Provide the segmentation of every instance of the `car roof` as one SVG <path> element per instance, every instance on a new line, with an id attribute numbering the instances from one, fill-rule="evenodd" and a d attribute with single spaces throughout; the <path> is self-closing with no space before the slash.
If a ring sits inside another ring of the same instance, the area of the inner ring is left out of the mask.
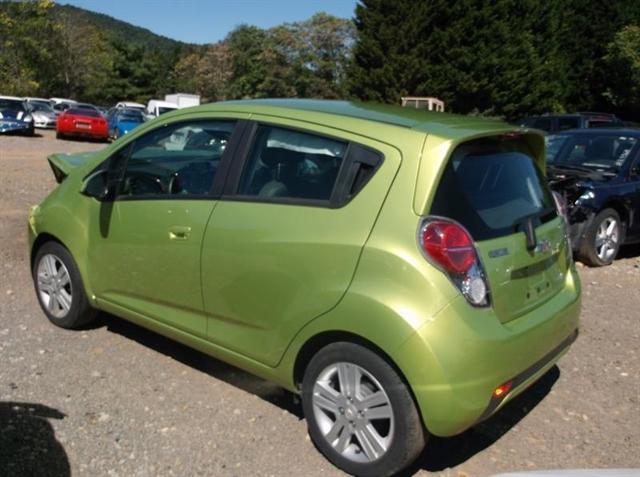
<path id="1" fill-rule="evenodd" d="M 469 135 L 474 132 L 499 131 L 514 130 L 519 128 L 499 120 L 444 113 L 384 104 L 333 100 L 291 99 L 255 99 L 218 102 L 187 108 L 191 111 L 227 111 L 293 117 L 303 119 L 300 113 L 315 113 L 314 122 L 336 127 L 336 116 L 369 123 L 382 123 L 413 130 L 447 136 L 456 136 Z M 175 115 L 176 111 L 167 114 Z"/>
<path id="2" fill-rule="evenodd" d="M 20 101 L 24 101 L 24 99 L 25 98 L 12 96 L 0 95 L 0 99 L 13 100 Z"/>
<path id="3" fill-rule="evenodd" d="M 600 127 L 595 128 L 586 128 L 574 129 L 558 131 L 549 135 L 563 135 L 567 134 L 586 135 L 590 134 L 619 135 L 637 136 L 640 137 L 640 128 L 622 127 L 610 127 L 606 128 Z"/>
<path id="4" fill-rule="evenodd" d="M 178 109 L 178 106 L 174 103 L 162 100 L 150 100 L 148 105 L 156 105 L 160 107 L 170 107 Z"/>

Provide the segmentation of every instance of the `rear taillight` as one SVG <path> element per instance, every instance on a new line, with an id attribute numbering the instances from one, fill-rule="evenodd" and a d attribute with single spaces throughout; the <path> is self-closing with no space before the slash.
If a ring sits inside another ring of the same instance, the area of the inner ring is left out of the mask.
<path id="1" fill-rule="evenodd" d="M 427 258 L 445 273 L 465 297 L 469 303 L 475 306 L 489 306 L 489 293 L 486 279 L 480 259 L 477 253 L 473 239 L 464 227 L 453 221 L 441 218 L 427 218 L 421 225 L 419 236 L 420 244 Z"/>

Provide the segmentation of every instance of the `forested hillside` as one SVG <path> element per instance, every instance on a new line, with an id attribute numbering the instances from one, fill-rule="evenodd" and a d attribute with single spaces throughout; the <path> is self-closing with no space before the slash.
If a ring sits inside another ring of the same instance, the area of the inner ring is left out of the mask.
<path id="1" fill-rule="evenodd" d="M 247 25 L 240 25 L 221 42 L 205 45 L 190 45 L 169 39 L 104 15 L 73 7 L 56 5 L 50 0 L 38 0 L 29 2 L 0 1 L 0 94 L 71 97 L 101 104 L 108 104 L 124 99 L 143 101 L 176 91 L 201 94 L 204 100 L 212 101 L 230 98 L 286 96 L 341 97 L 345 96 L 345 76 L 354 30 L 351 21 L 319 13 L 306 21 L 282 25 L 266 30 Z"/>

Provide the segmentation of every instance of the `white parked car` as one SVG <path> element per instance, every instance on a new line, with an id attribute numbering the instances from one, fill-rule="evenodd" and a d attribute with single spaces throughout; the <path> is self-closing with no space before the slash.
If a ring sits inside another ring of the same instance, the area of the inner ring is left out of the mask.
<path id="1" fill-rule="evenodd" d="M 118 109 L 133 109 L 141 111 L 144 114 L 146 111 L 146 107 L 144 104 L 133 102 L 125 101 L 121 101 L 116 104 L 115 108 Z"/>

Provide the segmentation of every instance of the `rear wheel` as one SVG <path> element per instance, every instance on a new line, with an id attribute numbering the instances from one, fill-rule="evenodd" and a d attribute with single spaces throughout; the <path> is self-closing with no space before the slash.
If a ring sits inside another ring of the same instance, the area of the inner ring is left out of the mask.
<path id="1" fill-rule="evenodd" d="M 62 133 L 58 132 L 56 132 L 56 138 L 59 139 L 63 139 L 64 137 Z"/>
<path id="2" fill-rule="evenodd" d="M 420 416 L 407 386 L 395 370 L 382 358 L 367 348 L 349 342 L 338 342 L 323 348 L 310 362 L 305 372 L 302 390 L 302 400 L 310 436 L 317 447 L 334 465 L 351 474 L 365 476 L 378 476 L 393 475 L 410 465 L 424 448 L 425 436 Z"/>
<path id="3" fill-rule="evenodd" d="M 584 240 L 578 254 L 581 261 L 591 266 L 603 266 L 611 264 L 615 258 L 622 242 L 623 234 L 623 226 L 619 215 L 614 209 L 606 208 L 596 215 L 584 236 Z"/>
<path id="4" fill-rule="evenodd" d="M 91 307 L 86 297 L 83 284 L 77 267 L 69 251 L 57 242 L 47 242 L 40 247 L 34 260 L 32 274 L 39 303 L 50 321 L 59 327 L 73 329 L 87 324 L 95 318 L 96 310 Z"/>

